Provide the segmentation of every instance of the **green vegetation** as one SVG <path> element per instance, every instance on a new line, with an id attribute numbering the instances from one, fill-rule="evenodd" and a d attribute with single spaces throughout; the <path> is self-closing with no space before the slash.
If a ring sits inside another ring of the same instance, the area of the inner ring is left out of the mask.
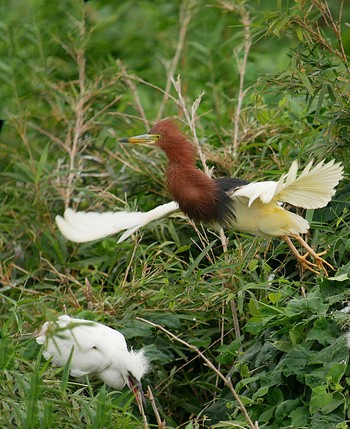
<path id="1" fill-rule="evenodd" d="M 247 428 L 274 429 L 288 428 L 343 429 L 349 427 L 349 352 L 343 335 L 349 323 L 349 314 L 341 311 L 350 299 L 349 182 L 344 178 L 330 206 L 305 215 L 312 224 L 308 241 L 320 250 L 328 249 L 327 260 L 337 268 L 328 278 L 301 272 L 284 241 L 265 240 L 227 230 L 228 252 L 216 232 L 191 225 L 184 219 L 170 218 L 152 223 L 119 246 L 116 237 L 81 245 L 67 242 L 57 230 L 54 219 L 67 206 L 82 210 L 137 209 L 145 211 L 169 200 L 162 180 L 166 159 L 159 150 L 117 144 L 117 138 L 145 132 L 152 121 L 168 116 L 180 116 L 189 135 L 196 131 L 207 167 L 214 167 L 215 177 L 236 176 L 249 180 L 275 180 L 296 158 L 304 166 L 310 159 L 336 159 L 343 162 L 348 174 L 350 163 L 350 65 L 345 54 L 350 52 L 349 9 L 340 10 L 342 2 L 312 1 L 164 1 L 66 1 L 60 2 L 3 0 L 0 5 L 1 44 L 0 69 L 1 114 L 0 155 L 0 426 L 6 428 L 140 428 L 145 426 L 129 391 L 115 392 L 91 380 L 81 384 L 68 376 L 68 368 L 53 368 L 43 358 L 34 338 L 22 337 L 63 313 L 93 319 L 121 330 L 133 348 L 145 347 L 154 367 L 144 381 L 152 390 L 163 427 L 149 401 L 147 416 L 149 427 L 186 428 Z M 251 418 L 250 424 L 235 401 L 228 377 Z M 216 367 L 210 368 L 199 351 Z"/>

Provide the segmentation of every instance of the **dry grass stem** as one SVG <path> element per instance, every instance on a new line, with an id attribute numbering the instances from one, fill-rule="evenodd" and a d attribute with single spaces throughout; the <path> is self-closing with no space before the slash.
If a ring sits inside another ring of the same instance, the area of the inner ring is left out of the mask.
<path id="1" fill-rule="evenodd" d="M 343 62 L 347 70 L 350 74 L 350 67 L 349 67 L 347 55 L 346 55 L 342 39 L 342 35 L 341 26 L 344 3 L 344 0 L 340 0 L 339 14 L 337 22 L 334 19 L 327 0 L 314 0 L 313 2 L 316 6 L 321 12 L 325 21 L 328 26 L 332 27 L 335 35 L 336 35 L 339 47 L 339 50 L 335 50 L 335 52 L 338 56 Z M 318 27 L 318 31 L 320 34 L 320 30 Z"/>
<path id="2" fill-rule="evenodd" d="M 240 49 L 234 49 L 233 53 L 235 58 L 239 73 L 239 83 L 237 103 L 233 120 L 233 126 L 232 147 L 231 151 L 234 157 L 237 157 L 238 148 L 240 143 L 239 134 L 243 101 L 247 91 L 244 87 L 247 63 L 248 57 L 252 44 L 250 13 L 243 3 L 238 6 L 226 1 L 219 1 L 220 5 L 224 8 L 228 10 L 239 14 L 241 23 L 243 27 L 243 48 Z M 241 59 L 238 52 L 243 49 L 243 56 Z"/>
<path id="3" fill-rule="evenodd" d="M 178 104 L 182 111 L 185 117 L 186 122 L 190 129 L 193 137 L 193 141 L 197 149 L 199 157 L 201 161 L 204 172 L 210 177 L 212 172 L 210 168 L 207 166 L 206 159 L 205 155 L 202 149 L 197 135 L 196 128 L 196 120 L 197 118 L 196 113 L 203 97 L 205 93 L 205 91 L 202 92 L 193 103 L 189 112 L 186 101 L 183 94 L 181 82 L 181 77 L 179 74 L 176 80 L 172 79 L 172 82 L 178 97 Z"/>
<path id="4" fill-rule="evenodd" d="M 140 115 L 144 123 L 147 130 L 149 130 L 150 126 L 150 122 L 147 118 L 140 98 L 138 92 L 138 91 L 133 79 L 131 79 L 129 75 L 125 72 L 123 75 L 126 83 L 130 89 L 131 92 L 136 106 L 136 109 Z"/>
<path id="5" fill-rule="evenodd" d="M 163 116 L 167 100 L 169 99 L 169 95 L 176 70 L 179 61 L 184 47 L 187 31 L 192 18 L 193 7 L 197 1 L 193 0 L 189 0 L 183 3 L 180 12 L 180 27 L 178 39 L 175 54 L 170 64 L 166 65 L 167 75 L 167 79 L 162 101 L 157 115 L 156 121 L 159 121 Z"/>
<path id="6" fill-rule="evenodd" d="M 231 299 L 230 302 L 231 311 L 232 315 L 235 333 L 237 339 L 239 339 L 241 337 L 241 333 L 238 319 L 237 310 L 236 304 L 234 299 Z M 241 347 L 240 350 L 241 352 Z"/>
<path id="7" fill-rule="evenodd" d="M 147 388 L 147 395 L 149 400 L 150 400 L 152 407 L 157 423 L 159 429 L 165 429 L 166 427 L 166 422 L 161 419 L 155 400 L 152 390 L 149 385 Z"/>

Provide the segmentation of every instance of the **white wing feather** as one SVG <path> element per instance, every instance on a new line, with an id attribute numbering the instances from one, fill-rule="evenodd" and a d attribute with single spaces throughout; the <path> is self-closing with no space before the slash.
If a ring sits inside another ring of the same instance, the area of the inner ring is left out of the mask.
<path id="1" fill-rule="evenodd" d="M 66 209 L 63 216 L 56 216 L 56 222 L 60 231 L 65 237 L 71 241 L 79 243 L 87 242 L 100 239 L 110 235 L 115 234 L 123 230 L 126 230 L 117 242 L 119 243 L 123 241 L 138 229 L 152 221 L 168 215 L 178 210 L 178 204 L 174 202 L 170 202 L 159 206 L 147 212 L 126 212 L 128 211 L 98 213 L 99 212 L 76 212 L 69 208 Z"/>
<path id="2" fill-rule="evenodd" d="M 324 165 L 324 160 L 312 168 L 312 161 L 307 165 L 297 178 L 298 165 L 297 160 L 293 162 L 287 174 L 282 175 L 278 182 L 271 181 L 251 183 L 240 188 L 233 192 L 232 197 L 244 197 L 248 198 L 248 207 L 258 198 L 264 203 L 267 204 L 273 200 L 277 200 L 283 202 L 287 202 L 295 206 L 310 209 L 320 208 L 326 206 L 335 193 L 335 188 L 343 177 L 343 167 L 340 163 L 336 163 L 332 160 Z"/>
<path id="3" fill-rule="evenodd" d="M 289 177 L 290 173 L 288 172 L 286 179 L 280 191 L 274 196 L 279 200 L 293 205 L 298 207 L 302 207 L 308 209 L 314 209 L 324 207 L 328 204 L 335 192 L 335 188 L 343 177 L 343 166 L 339 163 L 337 163 L 333 160 L 325 164 L 323 161 L 312 167 L 312 161 L 307 165 L 297 178 L 296 174 Z"/>

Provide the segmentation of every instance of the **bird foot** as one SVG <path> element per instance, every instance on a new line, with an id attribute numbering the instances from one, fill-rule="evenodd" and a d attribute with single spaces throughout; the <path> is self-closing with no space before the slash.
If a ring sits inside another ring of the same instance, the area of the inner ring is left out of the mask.
<path id="1" fill-rule="evenodd" d="M 303 271 L 308 270 L 316 274 L 320 274 L 320 271 L 323 272 L 326 277 L 330 276 L 329 275 L 326 267 L 334 271 L 335 270 L 333 266 L 324 259 L 321 257 L 327 253 L 327 251 L 324 251 L 319 253 L 313 252 L 311 255 L 314 259 L 315 263 L 314 263 L 307 259 L 310 256 L 310 252 L 305 253 L 304 255 L 300 255 L 297 257 L 298 261 L 301 266 Z"/>
<path id="2" fill-rule="evenodd" d="M 293 236 L 302 246 L 306 251 L 305 255 L 301 255 L 296 248 L 289 237 L 283 237 L 297 259 L 303 271 L 307 270 L 312 272 L 319 275 L 322 271 L 327 278 L 328 274 L 327 268 L 328 268 L 334 271 L 334 267 L 321 256 L 325 255 L 328 251 L 324 251 L 317 253 L 299 236 Z M 313 257 L 314 262 L 311 262 L 308 258 Z"/>

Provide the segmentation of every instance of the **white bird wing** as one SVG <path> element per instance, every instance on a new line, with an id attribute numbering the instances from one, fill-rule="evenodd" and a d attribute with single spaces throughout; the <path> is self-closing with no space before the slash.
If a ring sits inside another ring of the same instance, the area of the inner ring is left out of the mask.
<path id="1" fill-rule="evenodd" d="M 298 165 L 297 160 L 293 162 L 287 174 L 282 175 L 278 182 L 271 181 L 263 182 L 251 183 L 240 188 L 233 192 L 232 197 L 245 197 L 249 200 L 248 204 L 249 206 L 258 198 L 264 203 L 268 203 L 274 200 L 286 202 L 295 206 L 310 209 L 320 208 L 326 206 L 335 193 L 335 188 L 343 177 L 343 166 L 339 163 L 337 163 L 333 160 L 325 164 L 323 160 L 312 168 L 313 160 L 306 166 L 299 176 L 297 176 Z"/>
<path id="2" fill-rule="evenodd" d="M 56 215 L 56 222 L 61 233 L 68 239 L 74 242 L 80 243 L 87 242 L 103 238 L 110 235 L 115 234 L 123 230 L 126 230 L 117 243 L 122 242 L 138 229 L 152 221 L 168 215 L 178 210 L 178 204 L 173 201 L 159 206 L 147 212 L 129 212 L 125 211 L 97 213 L 98 212 L 76 212 L 69 208 L 66 209 L 63 217 Z"/>
<path id="3" fill-rule="evenodd" d="M 231 197 L 243 197 L 248 198 L 248 206 L 250 206 L 255 200 L 259 198 L 263 203 L 267 203 L 271 201 L 276 193 L 278 182 L 270 181 L 265 181 L 261 182 L 252 182 L 248 184 L 235 189 L 231 194 Z"/>
<path id="4" fill-rule="evenodd" d="M 297 166 L 297 162 L 293 163 L 286 177 L 280 179 L 279 184 L 280 190 L 275 197 L 281 201 L 286 202 L 298 207 L 302 207 L 308 209 L 314 209 L 324 207 L 328 204 L 335 192 L 335 188 L 343 177 L 343 166 L 339 163 L 335 163 L 335 160 L 332 160 L 327 163 L 321 162 L 316 165 L 312 168 L 313 160 L 307 165 L 298 177 L 296 175 Z M 294 163 L 296 164 L 295 168 L 292 169 Z"/>

